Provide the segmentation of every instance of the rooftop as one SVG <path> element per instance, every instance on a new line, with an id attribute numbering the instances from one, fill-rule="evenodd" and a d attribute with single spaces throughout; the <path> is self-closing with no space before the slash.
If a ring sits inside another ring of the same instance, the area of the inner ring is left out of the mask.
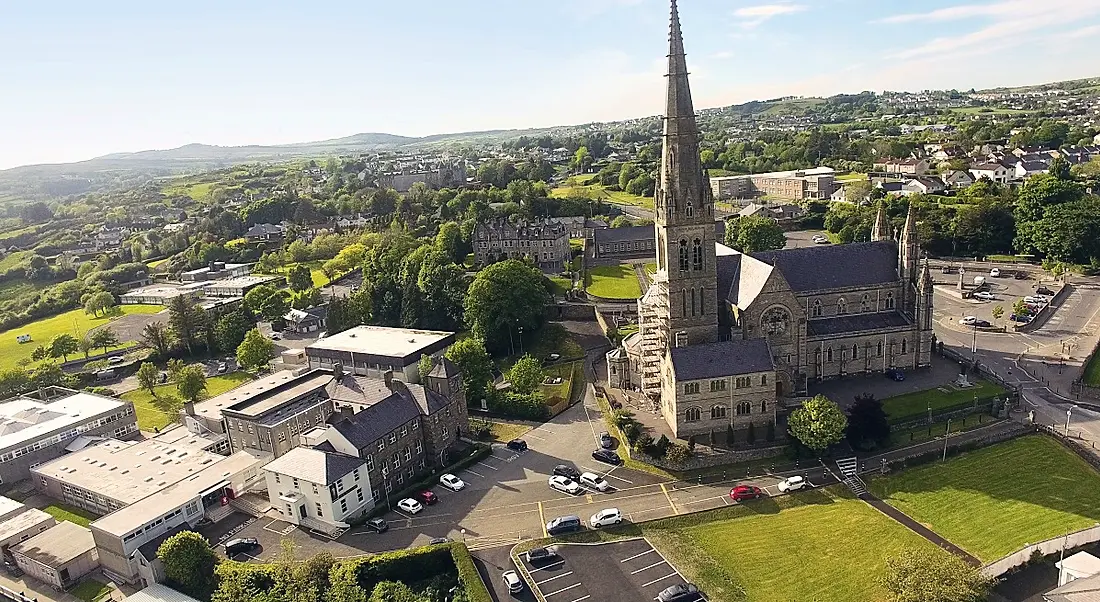
<path id="1" fill-rule="evenodd" d="M 125 598 L 126 602 L 199 602 L 199 601 L 162 584 L 152 583 L 143 589 Z"/>
<path id="2" fill-rule="evenodd" d="M 835 174 L 835 170 L 831 167 L 823 166 L 802 170 L 793 170 L 741 175 L 711 177 L 710 181 L 719 181 L 759 177 L 772 178 L 787 178 L 831 175 Z"/>
<path id="3" fill-rule="evenodd" d="M 734 340 L 671 348 L 671 357 L 677 380 L 686 381 L 719 378 L 775 370 L 769 346 L 766 339 Z"/>
<path id="4" fill-rule="evenodd" d="M 24 504 L 15 500 L 6 497 L 0 496 L 0 520 L 8 516 L 16 513 L 24 508 Z"/>
<path id="5" fill-rule="evenodd" d="M 34 508 L 27 508 L 22 512 L 6 518 L 0 522 L 0 541 L 3 541 L 28 529 L 34 528 L 35 526 L 55 520 L 52 516 L 41 510 Z"/>
<path id="6" fill-rule="evenodd" d="M 129 402 L 84 392 L 68 391 L 70 394 L 46 402 L 33 398 L 22 396 L 0 402 L 0 451 L 11 448 L 16 448 L 58 431 L 69 430 L 98 416 L 119 411 L 130 405 Z"/>
<path id="7" fill-rule="evenodd" d="M 241 288 L 282 280 L 282 276 L 265 276 L 249 275 L 220 280 L 215 280 L 208 283 L 208 287 L 213 288 Z"/>
<path id="8" fill-rule="evenodd" d="M 310 350 L 323 350 L 353 353 L 361 353 L 384 357 L 419 360 L 421 354 L 431 347 L 451 344 L 454 340 L 454 333 L 450 332 L 396 328 L 377 326 L 359 326 L 319 340 L 307 347 L 307 356 Z"/>
<path id="9" fill-rule="evenodd" d="M 225 263 L 223 267 L 220 263 L 217 270 L 211 270 L 211 266 L 207 266 L 183 272 L 182 275 L 194 275 L 206 273 L 213 271 L 217 272 L 235 270 L 248 266 L 248 264 Z"/>
<path id="10" fill-rule="evenodd" d="M 231 410 L 238 415 L 257 416 L 303 393 L 308 388 L 303 384 L 308 382 L 310 387 L 325 385 L 317 383 L 318 379 L 331 380 L 332 375 L 324 372 L 314 371 L 296 377 L 293 372 L 284 370 L 247 383 L 195 405 L 195 414 L 211 420 L 220 420 L 224 410 Z"/>
<path id="11" fill-rule="evenodd" d="M 13 552 L 27 557 L 49 567 L 57 568 L 82 555 L 94 549 L 95 544 L 91 533 L 88 529 L 67 521 L 63 521 L 48 530 L 12 547 Z"/>
<path id="12" fill-rule="evenodd" d="M 331 484 L 366 463 L 360 458 L 337 453 L 332 453 L 311 448 L 297 447 L 264 466 L 265 470 L 309 482 L 324 485 Z"/>

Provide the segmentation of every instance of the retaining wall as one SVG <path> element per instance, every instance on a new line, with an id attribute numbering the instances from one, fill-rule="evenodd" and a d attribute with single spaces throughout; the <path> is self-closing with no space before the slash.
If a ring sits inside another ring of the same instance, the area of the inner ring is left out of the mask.
<path id="1" fill-rule="evenodd" d="M 1027 546 L 1009 555 L 982 567 L 981 572 L 986 576 L 991 578 L 1000 576 L 1012 569 L 1028 562 L 1036 550 L 1044 556 L 1058 552 L 1064 549 L 1071 549 L 1088 544 L 1100 541 L 1100 524 L 1086 529 Z"/>

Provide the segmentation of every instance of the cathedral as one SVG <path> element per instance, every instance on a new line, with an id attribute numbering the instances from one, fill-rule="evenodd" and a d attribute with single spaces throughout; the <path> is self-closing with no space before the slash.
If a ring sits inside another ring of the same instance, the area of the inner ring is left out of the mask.
<path id="1" fill-rule="evenodd" d="M 659 410 L 678 438 L 745 428 L 751 423 L 761 428 L 774 421 L 780 400 L 805 394 L 810 383 L 826 379 L 929 366 L 933 342 L 932 325 L 933 287 L 928 265 L 920 263 L 915 211 L 911 206 L 901 234 L 892 233 L 884 210 L 880 207 L 870 242 L 742 254 L 717 242 L 712 193 L 700 161 L 700 138 L 691 97 L 677 6 L 673 0 L 661 166 L 655 197 L 655 234 L 657 273 L 638 304 L 639 331 L 624 340 L 624 346 L 607 354 L 610 386 L 641 390 Z"/>

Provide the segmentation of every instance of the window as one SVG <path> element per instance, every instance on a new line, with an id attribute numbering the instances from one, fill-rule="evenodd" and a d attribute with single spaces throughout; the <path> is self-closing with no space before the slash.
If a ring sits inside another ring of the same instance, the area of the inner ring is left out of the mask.
<path id="1" fill-rule="evenodd" d="M 895 307 L 895 300 L 892 292 L 886 293 L 885 304 L 887 310 L 893 310 Z"/>
<path id="2" fill-rule="evenodd" d="M 404 451 L 405 455 L 405 460 L 407 461 L 411 461 L 412 457 L 412 452 L 410 447 L 406 446 Z"/>
<path id="3" fill-rule="evenodd" d="M 702 243 L 700 239 L 697 238 L 693 240 L 692 248 L 693 246 L 693 270 L 697 271 L 701 271 L 704 267 Z"/>
<path id="4" fill-rule="evenodd" d="M 375 467 L 374 463 L 373 454 L 368 454 L 366 458 L 366 464 L 368 471 L 373 471 Z"/>
<path id="5" fill-rule="evenodd" d="M 343 500 L 342 498 L 340 502 L 341 512 L 342 514 L 346 514 L 348 512 L 347 501 L 345 497 Z"/>
<path id="6" fill-rule="evenodd" d="M 747 401 L 737 403 L 736 410 L 736 414 L 738 416 L 751 414 L 751 403 Z"/>
<path id="7" fill-rule="evenodd" d="M 312 489 L 314 494 L 317 495 L 319 494 L 318 487 L 316 483 L 313 483 L 312 485 Z"/>
<path id="8" fill-rule="evenodd" d="M 826 350 L 827 361 L 832 362 L 833 360 L 833 351 L 831 347 Z"/>
<path id="9" fill-rule="evenodd" d="M 767 401 L 762 399 L 760 405 L 761 409 L 761 413 L 765 413 L 767 410 Z"/>
<path id="10" fill-rule="evenodd" d="M 444 427 L 441 427 L 441 436 L 445 439 L 448 435 L 448 430 L 446 426 L 442 426 Z"/>
<path id="11" fill-rule="evenodd" d="M 765 374 L 761 376 L 761 386 L 767 386 L 768 379 L 766 374 Z"/>
<path id="12" fill-rule="evenodd" d="M 837 302 L 837 311 L 838 315 L 843 315 L 847 313 L 847 302 L 845 298 L 840 298 Z"/>
<path id="13" fill-rule="evenodd" d="M 693 217 L 694 213 L 694 209 L 692 204 L 693 203 L 689 202 L 686 205 L 685 212 L 687 217 Z"/>
<path id="14" fill-rule="evenodd" d="M 357 499 L 360 503 L 364 501 L 364 497 L 362 489 L 357 489 L 356 491 L 357 495 Z"/>
<path id="15" fill-rule="evenodd" d="M 710 388 L 711 392 L 717 392 L 726 390 L 726 384 L 727 384 L 725 380 L 712 380 L 710 383 Z"/>
<path id="16" fill-rule="evenodd" d="M 907 352 L 907 340 L 903 338 L 901 342 L 901 354 L 906 354 Z"/>
<path id="17" fill-rule="evenodd" d="M 685 383 L 684 390 L 685 394 L 695 394 L 699 393 L 700 387 L 698 382 L 693 382 L 689 383 Z"/>
<path id="18" fill-rule="evenodd" d="M 858 349 L 857 345 L 853 344 L 851 357 L 853 360 L 858 359 Z"/>
<path id="19" fill-rule="evenodd" d="M 378 451 L 383 451 L 385 447 L 385 443 L 384 439 L 379 439 L 378 444 Z"/>
<path id="20" fill-rule="evenodd" d="M 685 413 L 685 420 L 690 422 L 700 420 L 700 410 L 697 408 L 688 408 Z"/>
<path id="21" fill-rule="evenodd" d="M 861 299 L 860 306 L 860 312 L 866 312 L 870 311 L 870 297 L 868 294 L 864 294 Z"/>
<path id="22" fill-rule="evenodd" d="M 880 340 L 877 345 L 877 356 L 882 358 L 883 354 L 883 344 Z"/>
<path id="23" fill-rule="evenodd" d="M 415 450 L 416 454 L 420 454 L 423 452 L 422 443 L 420 440 L 417 440 L 415 446 Z"/>
<path id="24" fill-rule="evenodd" d="M 397 439 L 397 435 L 396 431 L 390 433 L 389 442 L 392 444 L 396 443 Z"/>
<path id="25" fill-rule="evenodd" d="M 726 417 L 727 413 L 726 407 L 722 406 L 714 406 L 711 410 L 711 419 L 721 419 Z"/>
<path id="26" fill-rule="evenodd" d="M 292 478 L 292 482 L 293 486 L 295 489 L 299 489 L 299 480 L 296 478 Z"/>
<path id="27" fill-rule="evenodd" d="M 316 515 L 319 517 L 323 517 L 323 514 L 322 507 L 319 501 L 315 503 L 316 509 Z"/>
<path id="28" fill-rule="evenodd" d="M 811 313 L 812 317 L 822 317 L 822 305 L 820 301 L 815 299 L 812 304 Z"/>
<path id="29" fill-rule="evenodd" d="M 360 480 L 360 474 L 359 469 L 357 469 L 353 471 L 354 478 L 355 482 Z"/>
<path id="30" fill-rule="evenodd" d="M 737 377 L 735 383 L 735 388 L 739 389 L 743 388 L 747 388 L 751 386 L 751 377 Z"/>
<path id="31" fill-rule="evenodd" d="M 401 461 L 400 459 L 400 455 L 395 453 L 392 458 L 392 464 L 394 468 L 395 469 L 399 469 Z"/>
<path id="32" fill-rule="evenodd" d="M 418 421 L 419 420 L 413 419 L 415 420 L 411 423 L 411 427 L 413 431 L 414 430 L 418 429 L 419 424 Z"/>
<path id="33" fill-rule="evenodd" d="M 682 238 L 679 242 L 679 269 L 684 272 L 688 271 L 689 267 L 687 240 Z"/>
<path id="34" fill-rule="evenodd" d="M 406 436 L 408 431 L 407 426 L 408 425 L 403 425 L 401 428 L 400 437 L 405 437 Z"/>
<path id="35" fill-rule="evenodd" d="M 275 481 L 277 484 L 281 483 L 281 479 L 279 474 L 276 473 L 274 476 L 275 477 Z"/>

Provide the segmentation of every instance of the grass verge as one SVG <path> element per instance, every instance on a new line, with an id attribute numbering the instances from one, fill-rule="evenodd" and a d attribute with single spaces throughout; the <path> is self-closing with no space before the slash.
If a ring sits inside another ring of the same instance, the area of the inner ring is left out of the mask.
<path id="1" fill-rule="evenodd" d="M 178 417 L 178 412 L 182 405 L 176 386 L 170 383 L 154 387 L 155 394 L 151 394 L 148 390 L 140 389 L 123 393 L 120 398 L 134 403 L 137 423 L 142 431 L 151 431 L 155 429 L 162 429 L 169 424 L 175 422 Z M 246 372 L 241 371 L 208 378 L 206 394 L 207 398 L 218 395 L 250 381 L 254 377 Z"/>
<path id="2" fill-rule="evenodd" d="M 69 590 L 69 593 L 85 602 L 96 602 L 110 595 L 111 589 L 105 584 L 95 579 L 87 579 Z"/>
<path id="3" fill-rule="evenodd" d="M 68 521 L 86 528 L 90 523 L 99 517 L 85 510 L 58 502 L 41 509 L 53 517 L 58 521 Z"/>
<path id="4" fill-rule="evenodd" d="M 976 381 L 972 387 L 963 388 L 947 385 L 937 388 L 900 395 L 884 399 L 882 403 L 890 421 L 895 422 L 916 418 L 928 414 L 929 407 L 933 413 L 957 406 L 965 406 L 968 402 L 973 403 L 976 398 L 980 403 L 1005 393 L 1005 389 L 996 384 L 986 381 Z"/>

